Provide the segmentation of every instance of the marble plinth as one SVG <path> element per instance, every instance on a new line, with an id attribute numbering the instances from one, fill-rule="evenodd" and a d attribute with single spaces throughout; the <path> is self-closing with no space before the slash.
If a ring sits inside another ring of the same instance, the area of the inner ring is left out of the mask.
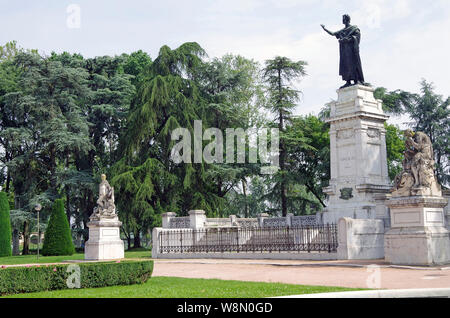
<path id="1" fill-rule="evenodd" d="M 390 209 L 391 217 L 391 228 L 385 235 L 385 260 L 393 264 L 410 265 L 423 265 L 427 266 L 449 264 L 450 262 L 450 239 L 449 232 L 445 227 L 444 208 L 447 204 L 447 200 L 441 197 L 434 197 L 414 196 L 412 197 L 393 197 L 387 201 L 387 205 Z"/>
<path id="2" fill-rule="evenodd" d="M 120 228 L 122 224 L 117 217 L 110 219 L 105 219 L 93 220 L 88 223 L 89 231 L 89 239 L 85 246 L 85 260 L 109 260 L 124 259 L 124 244 L 120 237 Z"/>

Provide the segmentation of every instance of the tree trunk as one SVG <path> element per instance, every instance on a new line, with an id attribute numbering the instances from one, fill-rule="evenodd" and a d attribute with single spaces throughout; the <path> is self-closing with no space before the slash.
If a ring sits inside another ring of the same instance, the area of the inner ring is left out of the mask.
<path id="1" fill-rule="evenodd" d="M 10 172 L 8 168 L 6 183 L 5 193 L 6 192 L 8 194 L 10 190 L 11 178 Z"/>
<path id="2" fill-rule="evenodd" d="M 287 187 L 285 171 L 286 154 L 286 150 L 285 145 L 283 138 L 280 138 L 280 151 L 279 158 L 280 170 L 282 174 L 282 179 L 280 185 L 281 204 L 282 216 L 285 217 L 287 216 Z M 280 110 L 279 128 L 280 134 L 284 131 L 284 121 L 282 111 Z"/>
<path id="3" fill-rule="evenodd" d="M 248 202 L 247 201 L 246 180 L 244 179 L 242 179 L 243 193 L 244 194 L 245 206 L 244 214 L 245 218 L 248 218 L 249 216 Z"/>
<path id="4" fill-rule="evenodd" d="M 20 234 L 18 229 L 14 229 L 13 231 L 12 238 L 13 247 L 12 254 L 15 256 L 20 255 Z"/>
<path id="5" fill-rule="evenodd" d="M 24 223 L 23 234 L 23 246 L 22 255 L 29 255 L 30 251 L 29 250 L 30 239 L 29 226 L 29 221 L 25 221 Z"/>
<path id="6" fill-rule="evenodd" d="M 134 242 L 133 247 L 136 248 L 140 248 L 141 246 L 140 233 L 138 230 L 134 235 Z"/>
<path id="7" fill-rule="evenodd" d="M 129 233 L 127 233 L 126 229 L 125 231 L 125 227 L 122 227 L 121 229 L 127 241 L 127 250 L 130 250 L 131 248 L 131 237 Z"/>
<path id="8" fill-rule="evenodd" d="M 285 217 L 287 216 L 287 188 L 286 177 L 284 174 L 285 170 L 286 154 L 286 149 L 285 144 L 283 138 L 280 138 L 280 151 L 279 158 L 280 170 L 282 174 L 282 179 L 280 185 L 281 206 L 282 216 Z M 278 102 L 279 114 L 279 121 L 278 125 L 280 136 L 284 131 L 284 116 L 283 111 L 284 109 L 282 105 L 282 85 L 281 68 L 278 71 L 278 93 L 280 98 Z"/>

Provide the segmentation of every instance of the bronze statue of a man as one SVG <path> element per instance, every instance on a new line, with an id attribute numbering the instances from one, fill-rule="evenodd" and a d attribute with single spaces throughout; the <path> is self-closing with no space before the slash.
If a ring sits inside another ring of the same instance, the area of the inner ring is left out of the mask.
<path id="1" fill-rule="evenodd" d="M 339 41 L 340 47 L 340 62 L 339 73 L 346 82 L 346 84 L 340 88 L 342 88 L 358 84 L 365 85 L 359 50 L 361 35 L 360 29 L 356 26 L 350 25 L 351 18 L 346 13 L 343 17 L 343 23 L 345 28 L 336 32 L 332 32 L 326 29 L 326 28 L 323 24 L 321 25 L 324 30 L 331 35 L 336 37 Z M 352 85 L 351 81 L 355 81 Z"/>

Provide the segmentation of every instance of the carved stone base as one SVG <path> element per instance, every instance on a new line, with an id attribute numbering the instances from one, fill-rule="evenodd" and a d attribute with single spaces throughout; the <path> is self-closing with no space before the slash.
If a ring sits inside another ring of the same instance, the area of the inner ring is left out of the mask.
<path id="1" fill-rule="evenodd" d="M 124 244 L 120 237 L 120 227 L 122 224 L 117 217 L 113 219 L 104 219 L 88 222 L 89 232 L 89 240 L 85 246 L 85 260 L 107 260 L 124 259 Z"/>
<path id="2" fill-rule="evenodd" d="M 381 204 L 377 198 L 390 192 L 387 164 L 386 141 L 384 124 L 389 117 L 384 114 L 381 100 L 375 99 L 373 88 L 360 85 L 356 85 L 337 90 L 338 96 L 337 102 L 331 104 L 330 118 L 326 120 L 330 125 L 330 179 L 329 186 L 323 190 L 328 196 L 327 206 L 320 215 L 321 221 L 325 223 L 337 223 L 339 219 L 345 217 L 357 219 L 386 219 L 388 215 L 387 209 Z"/>
<path id="3" fill-rule="evenodd" d="M 392 228 L 385 234 L 385 257 L 387 261 L 393 264 L 412 265 L 423 265 L 428 266 L 446 264 L 450 263 L 450 241 L 449 232 L 444 226 L 444 219 L 443 208 L 448 202 L 441 197 L 431 197 L 415 196 L 413 197 L 400 197 L 388 199 L 387 204 L 390 208 L 391 216 L 391 224 Z"/>

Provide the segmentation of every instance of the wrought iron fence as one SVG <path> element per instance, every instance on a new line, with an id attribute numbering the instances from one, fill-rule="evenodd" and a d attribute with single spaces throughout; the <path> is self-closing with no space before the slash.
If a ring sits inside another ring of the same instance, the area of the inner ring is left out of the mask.
<path id="1" fill-rule="evenodd" d="M 170 230 L 159 232 L 160 253 L 164 254 L 171 253 L 207 253 L 248 252 L 336 252 L 338 244 L 337 237 L 337 227 L 334 223 L 330 225 L 320 225 L 300 227 L 289 227 L 267 228 L 257 227 L 235 228 L 210 228 L 194 230 L 187 229 L 181 230 Z"/>

